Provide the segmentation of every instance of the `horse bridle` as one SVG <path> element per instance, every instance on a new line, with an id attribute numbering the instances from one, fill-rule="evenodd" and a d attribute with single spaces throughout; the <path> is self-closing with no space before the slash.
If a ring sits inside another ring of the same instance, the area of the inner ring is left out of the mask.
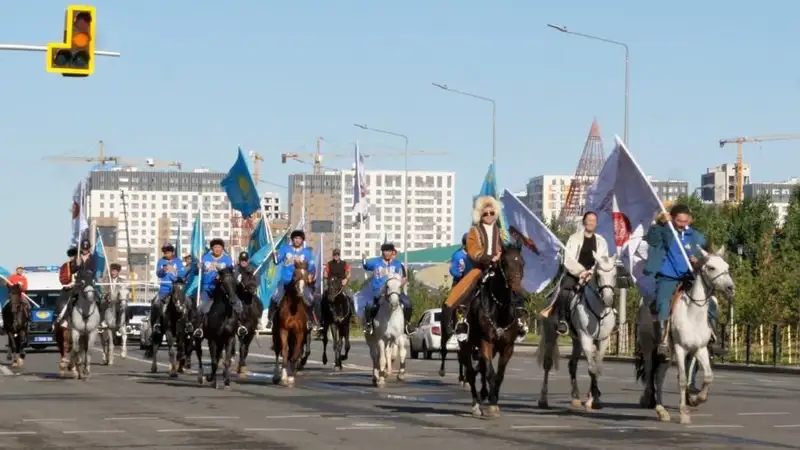
<path id="1" fill-rule="evenodd" d="M 330 294 L 329 297 L 330 299 L 334 299 L 338 297 L 344 290 L 345 286 L 344 287 L 341 283 L 342 280 L 339 280 L 337 277 L 336 280 L 339 281 L 339 289 L 331 298 Z"/>
<path id="2" fill-rule="evenodd" d="M 700 272 L 699 280 L 705 288 L 707 294 L 705 299 L 696 299 L 692 297 L 690 292 L 685 292 L 687 299 L 696 306 L 701 307 L 701 308 L 706 306 L 714 295 L 715 289 L 714 282 L 720 277 L 731 274 L 729 269 L 716 275 L 709 280 L 706 279 L 706 275 L 702 270 L 708 260 L 704 258 L 701 264 L 697 268 Z"/>

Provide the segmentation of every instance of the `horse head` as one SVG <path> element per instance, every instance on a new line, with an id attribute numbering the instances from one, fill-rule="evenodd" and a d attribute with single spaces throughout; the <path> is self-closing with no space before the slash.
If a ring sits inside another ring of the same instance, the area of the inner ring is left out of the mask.
<path id="1" fill-rule="evenodd" d="M 598 256 L 594 251 L 593 254 L 595 259 L 594 276 L 594 281 L 597 287 L 599 296 L 603 303 L 604 307 L 608 308 L 612 308 L 614 304 L 614 297 L 616 289 L 617 277 L 617 263 L 618 257 L 616 254 L 612 256 Z"/>
<path id="2" fill-rule="evenodd" d="M 392 309 L 393 310 L 399 307 L 400 303 L 400 297 L 402 290 L 402 275 L 395 273 L 391 273 L 388 277 L 382 291 L 382 297 L 388 301 Z"/>
<path id="3" fill-rule="evenodd" d="M 338 277 L 334 275 L 330 275 L 326 291 L 327 298 L 331 301 L 335 300 L 338 295 L 343 291 L 342 280 Z"/>
<path id="4" fill-rule="evenodd" d="M 178 313 L 182 315 L 185 313 L 186 305 L 186 281 L 182 278 L 178 277 L 172 281 L 172 288 L 171 301 L 174 307 Z"/>
<path id="5" fill-rule="evenodd" d="M 735 293 L 735 284 L 730 274 L 730 269 L 728 263 L 724 260 L 725 250 L 725 246 L 723 246 L 716 251 L 712 253 L 707 252 L 701 248 L 702 259 L 698 264 L 698 268 L 705 283 L 714 289 L 724 292 L 727 296 L 732 297 Z"/>
<path id="6" fill-rule="evenodd" d="M 507 284 L 513 295 L 520 295 L 522 292 L 522 281 L 524 273 L 524 267 L 525 263 L 521 253 L 521 247 L 518 245 L 510 245 L 505 248 L 502 254 L 501 261 L 501 268 Z"/>
<path id="7" fill-rule="evenodd" d="M 84 280 L 80 282 L 81 287 L 80 290 L 81 295 L 89 302 L 94 302 L 97 292 L 93 282 Z"/>
<path id="8" fill-rule="evenodd" d="M 295 261 L 294 266 L 294 271 L 292 281 L 292 285 L 294 286 L 296 294 L 299 296 L 303 296 L 306 286 L 309 282 L 309 278 L 308 265 L 307 261 Z"/>

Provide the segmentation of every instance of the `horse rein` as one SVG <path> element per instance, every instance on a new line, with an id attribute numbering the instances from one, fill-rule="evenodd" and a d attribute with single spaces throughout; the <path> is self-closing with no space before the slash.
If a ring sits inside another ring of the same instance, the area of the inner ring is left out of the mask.
<path id="1" fill-rule="evenodd" d="M 705 260 L 698 268 L 701 272 L 699 280 L 703 285 L 707 294 L 704 299 L 696 299 L 692 297 L 690 292 L 685 292 L 687 299 L 693 304 L 701 308 L 706 307 L 714 295 L 715 291 L 714 281 L 722 276 L 729 275 L 730 270 L 727 270 L 715 276 L 709 280 L 706 280 L 706 276 L 702 272 L 702 268 L 705 264 Z"/>

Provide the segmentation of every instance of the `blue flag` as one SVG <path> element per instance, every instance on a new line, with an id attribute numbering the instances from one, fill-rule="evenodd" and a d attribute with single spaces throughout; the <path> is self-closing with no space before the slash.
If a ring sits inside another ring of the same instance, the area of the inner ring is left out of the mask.
<path id="1" fill-rule="evenodd" d="M 96 232 L 96 239 L 93 253 L 93 257 L 95 261 L 96 267 L 96 279 L 99 280 L 102 278 L 105 272 L 107 260 L 103 242 L 102 237 L 98 229 Z"/>
<path id="2" fill-rule="evenodd" d="M 476 196 L 489 196 L 494 198 L 500 200 L 498 195 L 495 169 L 493 163 L 490 164 L 479 192 Z M 502 210 L 497 220 L 501 231 L 501 236 L 507 245 L 510 241 L 509 234 L 507 228 L 508 221 L 505 219 L 505 214 Z"/>
<path id="3" fill-rule="evenodd" d="M 243 217 L 247 218 L 261 209 L 260 199 L 254 182 L 241 149 L 239 147 L 238 154 L 238 158 L 227 174 L 222 180 L 220 184 L 226 193 L 233 209 L 241 212 Z"/>
<path id="4" fill-rule="evenodd" d="M 4 305 L 9 297 L 9 292 L 7 287 L 6 282 L 11 275 L 11 273 L 4 267 L 0 266 L 0 274 L 5 280 L 0 279 L 0 304 Z"/>
<path id="5" fill-rule="evenodd" d="M 199 284 L 198 264 L 206 252 L 206 247 L 204 233 L 202 227 L 201 217 L 199 212 L 194 221 L 191 240 L 191 267 L 186 269 L 189 274 L 187 278 L 187 286 L 186 291 L 187 295 L 196 295 Z"/>
<path id="6" fill-rule="evenodd" d="M 181 220 L 178 221 L 177 241 L 175 245 L 176 249 L 176 253 L 175 254 L 179 257 L 183 258 L 183 254 L 181 253 L 182 239 L 182 233 Z"/>
<path id="7" fill-rule="evenodd" d="M 263 217 L 262 217 L 252 232 L 249 241 L 247 250 L 251 257 L 264 247 L 270 245 L 271 233 L 269 233 L 267 224 Z"/>
<path id="8" fill-rule="evenodd" d="M 269 307 L 272 297 L 276 291 L 281 278 L 280 263 L 275 263 L 272 249 L 270 245 L 264 245 L 255 255 L 251 255 L 250 263 L 254 270 L 263 263 L 264 265 L 258 274 L 259 280 L 259 288 L 258 295 L 264 305 L 265 309 Z M 288 242 L 289 233 L 287 231 L 278 242 L 276 246 L 276 250 Z"/>

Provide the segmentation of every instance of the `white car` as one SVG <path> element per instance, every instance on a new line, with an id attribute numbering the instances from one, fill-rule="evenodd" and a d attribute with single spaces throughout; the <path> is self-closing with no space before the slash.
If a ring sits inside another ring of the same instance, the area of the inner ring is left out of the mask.
<path id="1" fill-rule="evenodd" d="M 134 340 L 141 340 L 144 324 L 149 317 L 150 313 L 151 305 L 144 303 L 131 303 L 127 305 L 126 316 L 126 321 L 129 329 L 127 330 L 128 338 Z"/>
<path id="2" fill-rule="evenodd" d="M 416 327 L 409 337 L 411 358 L 416 359 L 420 352 L 425 359 L 431 359 L 433 352 L 441 352 L 441 308 L 426 310 Z M 454 336 L 451 336 L 447 342 L 446 347 L 448 351 L 453 352 L 458 350 L 458 344 Z"/>

